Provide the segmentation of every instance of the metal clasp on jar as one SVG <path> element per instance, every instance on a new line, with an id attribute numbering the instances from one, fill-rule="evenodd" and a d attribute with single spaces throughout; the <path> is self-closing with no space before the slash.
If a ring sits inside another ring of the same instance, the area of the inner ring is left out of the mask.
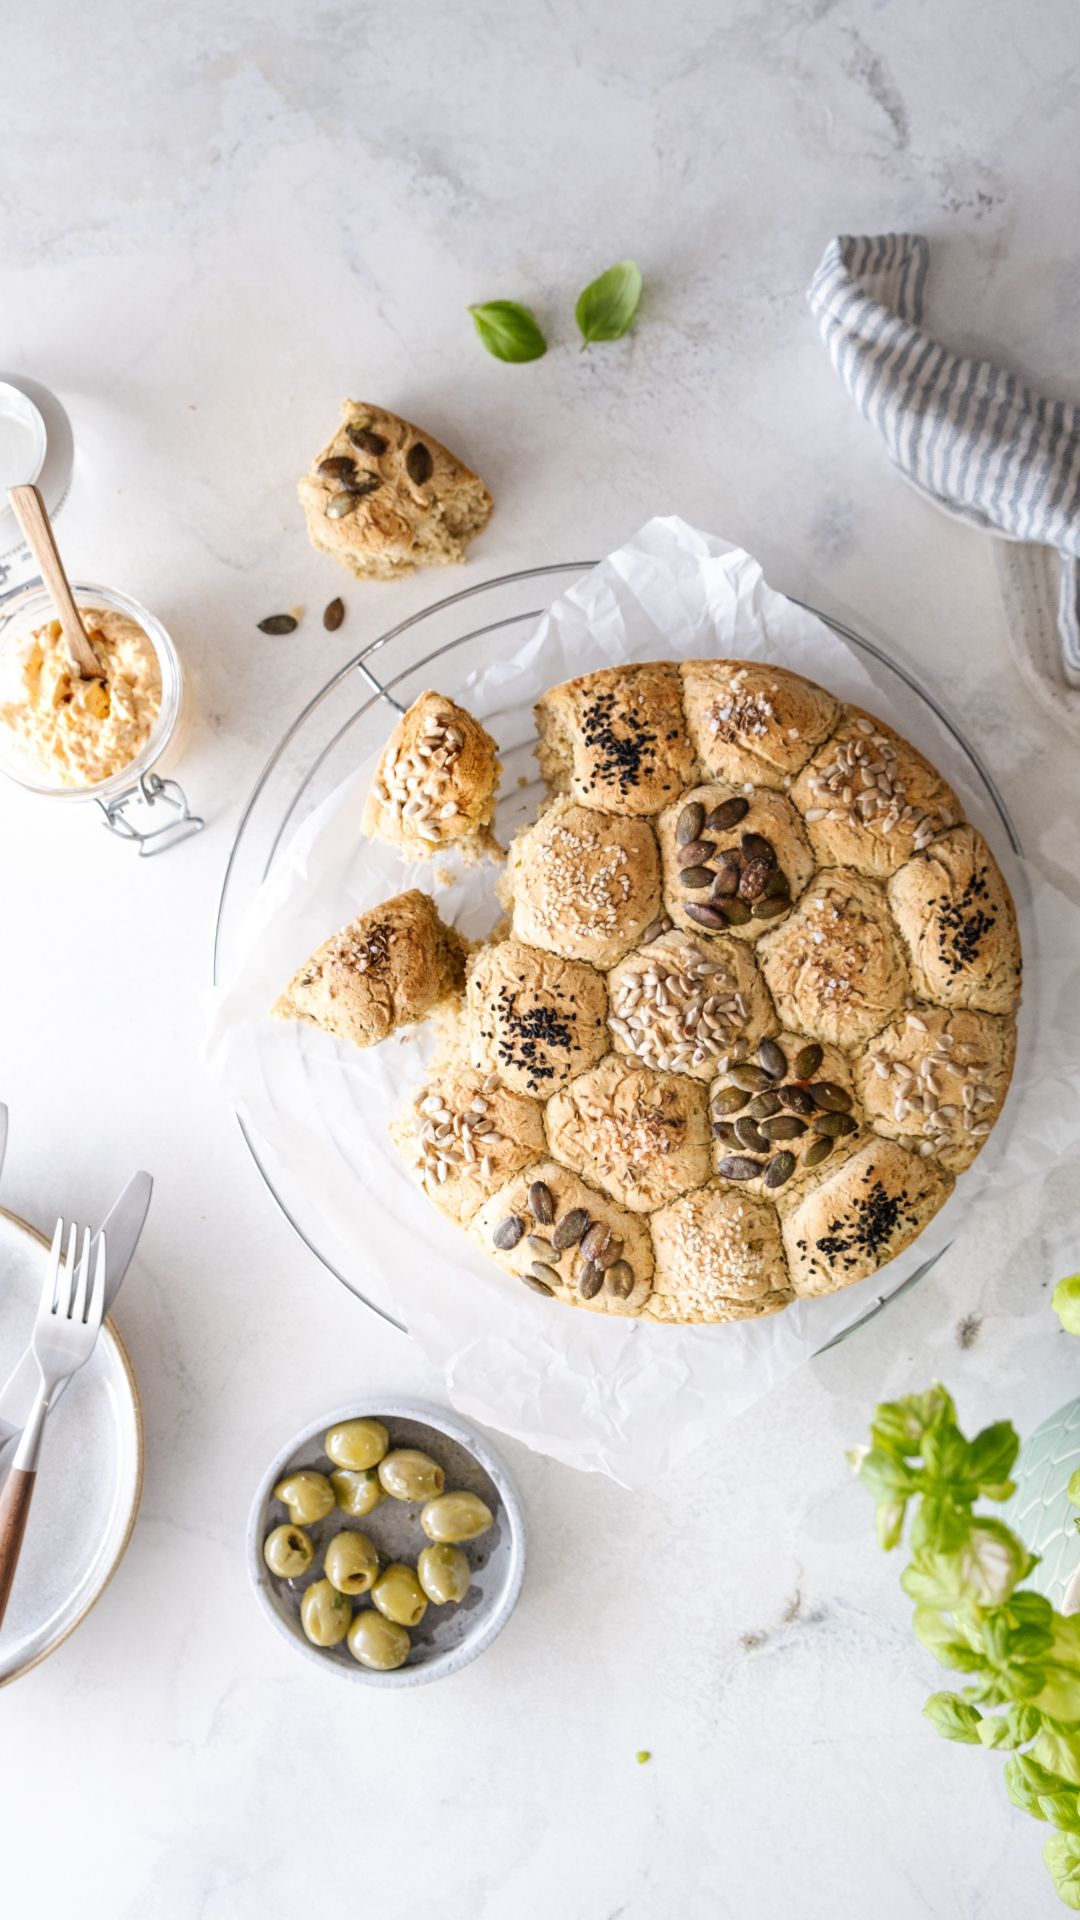
<path id="1" fill-rule="evenodd" d="M 140 775 L 136 784 L 107 801 L 99 801 L 108 830 L 137 845 L 140 857 L 151 857 L 202 831 L 206 821 L 192 813 L 185 793 L 176 781 L 163 778 L 151 771 Z M 164 809 L 167 817 L 158 816 L 157 824 L 144 824 L 152 819 L 157 809 Z"/>

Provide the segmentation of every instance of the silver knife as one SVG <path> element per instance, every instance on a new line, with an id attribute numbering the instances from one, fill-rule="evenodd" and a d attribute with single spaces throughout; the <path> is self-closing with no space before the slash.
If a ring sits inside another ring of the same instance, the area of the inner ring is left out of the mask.
<path id="1" fill-rule="evenodd" d="M 109 1311 L 122 1282 L 138 1243 L 150 1202 L 153 1183 L 149 1173 L 141 1171 L 133 1175 L 110 1210 L 93 1242 L 95 1249 L 103 1231 L 107 1236 L 108 1255 L 104 1310 Z M 39 1382 L 38 1367 L 28 1346 L 0 1391 L 0 1449 L 21 1430 L 29 1414 Z"/>

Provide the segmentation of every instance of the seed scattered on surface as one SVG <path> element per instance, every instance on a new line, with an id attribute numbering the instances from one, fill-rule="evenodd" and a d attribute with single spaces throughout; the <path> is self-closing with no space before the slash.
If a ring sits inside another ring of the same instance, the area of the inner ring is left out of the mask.
<path id="1" fill-rule="evenodd" d="M 825 1136 L 819 1136 L 813 1140 L 803 1156 L 803 1165 L 809 1169 L 814 1168 L 826 1159 L 832 1151 L 833 1143 L 832 1139 Z"/>
<path id="2" fill-rule="evenodd" d="M 707 824 L 709 828 L 718 831 L 725 831 L 737 825 L 745 816 L 749 810 L 749 801 L 745 796 L 737 795 L 721 803 L 708 814 Z"/>
<path id="3" fill-rule="evenodd" d="M 621 1258 L 611 1266 L 604 1277 L 608 1291 L 616 1298 L 627 1299 L 633 1291 L 634 1283 L 634 1275 L 630 1264 Z"/>
<path id="4" fill-rule="evenodd" d="M 745 1155 L 732 1155 L 720 1160 L 719 1173 L 726 1178 L 737 1181 L 753 1179 L 761 1173 L 763 1164 L 760 1160 Z"/>
<path id="5" fill-rule="evenodd" d="M 510 1251 L 519 1243 L 524 1232 L 524 1223 L 517 1215 L 511 1215 L 498 1224 L 493 1233 L 493 1243 L 499 1250 Z"/>
<path id="6" fill-rule="evenodd" d="M 530 1185 L 528 1192 L 528 1204 L 534 1218 L 538 1223 L 546 1225 L 553 1223 L 555 1216 L 554 1199 L 550 1189 L 544 1182 L 536 1181 Z"/>
<path id="7" fill-rule="evenodd" d="M 553 1289 L 543 1277 L 543 1270 L 536 1272 L 531 1271 L 520 1276 L 525 1284 L 533 1291 L 548 1297 L 552 1297 Z"/>
<path id="8" fill-rule="evenodd" d="M 683 847 L 699 839 L 705 820 L 705 808 L 700 802 L 690 802 L 681 809 L 676 826 L 676 843 Z"/>
<path id="9" fill-rule="evenodd" d="M 730 1085 L 720 1089 L 713 1098 L 712 1107 L 714 1116 L 731 1114 L 739 1111 L 746 1106 L 749 1096 L 748 1091 L 736 1085 Z M 751 1105 L 751 1113 L 755 1110 L 756 1102 Z"/>
<path id="10" fill-rule="evenodd" d="M 701 926 L 714 931 L 723 929 L 727 923 L 726 917 L 719 907 L 695 902 L 688 902 L 684 909 L 688 917 Z"/>
<path id="11" fill-rule="evenodd" d="M 319 463 L 317 470 L 319 476 L 326 479 L 349 483 L 355 478 L 357 472 L 356 461 L 348 456 L 339 455 L 326 458 Z"/>
<path id="12" fill-rule="evenodd" d="M 779 1141 L 796 1139 L 805 1133 L 807 1129 L 805 1121 L 792 1114 L 783 1114 L 764 1120 L 761 1124 L 761 1131 L 768 1141 Z"/>
<path id="13" fill-rule="evenodd" d="M 833 1112 L 849 1112 L 853 1103 L 851 1095 L 838 1085 L 827 1081 L 820 1081 L 812 1084 L 809 1090 L 815 1104 L 818 1108 Z"/>
<path id="14" fill-rule="evenodd" d="M 528 1235 L 527 1244 L 532 1250 L 535 1259 L 541 1263 L 550 1266 L 557 1266 L 559 1259 L 559 1252 L 547 1241 L 536 1235 Z"/>
<path id="15" fill-rule="evenodd" d="M 295 617 L 289 613 L 270 615 L 257 623 L 258 630 L 268 635 L 278 636 L 288 634 L 294 631 L 299 623 Z"/>
<path id="16" fill-rule="evenodd" d="M 424 443 L 417 441 L 412 444 L 407 453 L 405 463 L 408 475 L 415 485 L 423 485 L 430 479 L 433 469 L 433 459 L 430 451 Z"/>
<path id="17" fill-rule="evenodd" d="M 770 1190 L 774 1190 L 785 1184 L 795 1170 L 796 1164 L 795 1156 L 789 1151 L 785 1150 L 775 1155 L 770 1159 L 763 1178 L 763 1185 Z"/>
<path id="18" fill-rule="evenodd" d="M 817 1043 L 812 1043 L 800 1049 L 793 1064 L 793 1072 L 796 1079 L 809 1080 L 820 1067 L 823 1056 L 823 1048 Z"/>
<path id="19" fill-rule="evenodd" d="M 332 632 L 338 630 L 342 624 L 345 616 L 345 606 L 343 600 L 339 597 L 335 597 L 326 607 L 323 614 L 323 624 L 325 629 Z"/>
<path id="20" fill-rule="evenodd" d="M 767 1037 L 760 1042 L 758 1052 L 760 1065 L 771 1078 L 779 1079 L 788 1071 L 788 1063 L 784 1051 L 776 1041 Z"/>
<path id="21" fill-rule="evenodd" d="M 575 1245 L 580 1241 L 589 1224 L 589 1216 L 585 1208 L 576 1208 L 571 1210 L 556 1224 L 552 1236 L 552 1246 L 561 1251 Z"/>
<path id="22" fill-rule="evenodd" d="M 856 1130 L 857 1122 L 850 1114 L 836 1111 L 828 1111 L 817 1116 L 813 1122 L 814 1130 L 817 1134 L 832 1138 L 836 1138 L 850 1134 Z"/>
<path id="23" fill-rule="evenodd" d="M 602 1269 L 592 1261 L 588 1261 L 582 1268 L 578 1281 L 578 1291 L 581 1297 L 587 1300 L 595 1297 L 600 1291 L 604 1283 L 604 1275 Z"/>
<path id="24" fill-rule="evenodd" d="M 377 458 L 386 452 L 388 443 L 384 437 L 371 429 L 350 423 L 345 429 L 347 438 L 357 449 Z"/>

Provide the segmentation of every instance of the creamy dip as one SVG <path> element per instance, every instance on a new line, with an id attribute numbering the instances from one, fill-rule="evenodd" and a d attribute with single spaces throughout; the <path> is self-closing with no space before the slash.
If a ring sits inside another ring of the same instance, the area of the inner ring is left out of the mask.
<path id="1" fill-rule="evenodd" d="M 15 643 L 0 699 L 0 723 L 8 728 L 25 753 L 61 786 L 90 787 L 103 782 L 129 765 L 146 746 L 160 711 L 162 694 L 160 667 L 151 642 L 135 621 L 116 611 L 85 607 L 81 611 L 90 641 L 105 672 L 105 679 L 82 679 L 71 662 L 59 622 L 51 622 Z"/>

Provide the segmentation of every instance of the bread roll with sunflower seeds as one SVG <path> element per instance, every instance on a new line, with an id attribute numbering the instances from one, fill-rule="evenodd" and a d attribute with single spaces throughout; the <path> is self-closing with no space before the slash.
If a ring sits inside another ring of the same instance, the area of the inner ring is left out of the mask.
<path id="1" fill-rule="evenodd" d="M 427 858 L 450 844 L 469 857 L 499 851 L 491 830 L 501 769 L 496 742 L 468 710 L 435 691 L 426 691 L 402 714 L 382 754 L 365 804 L 362 832 L 397 846 L 409 858 Z"/>
<path id="2" fill-rule="evenodd" d="M 827 743 L 813 757 L 791 789 L 791 799 L 801 810 L 818 865 L 851 867 L 877 878 L 887 878 L 936 834 L 960 818 L 960 804 L 949 785 L 930 763 L 893 729 L 857 707 L 848 708 Z"/>

